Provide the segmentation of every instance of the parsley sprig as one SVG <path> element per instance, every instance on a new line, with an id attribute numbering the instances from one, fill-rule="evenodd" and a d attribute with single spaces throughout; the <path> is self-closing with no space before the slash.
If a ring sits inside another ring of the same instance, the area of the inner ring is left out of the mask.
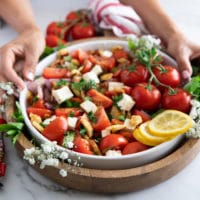
<path id="1" fill-rule="evenodd" d="M 97 85 L 93 80 L 87 81 L 83 79 L 82 78 L 80 82 L 75 82 L 71 84 L 73 85 L 71 85 L 73 89 L 75 89 L 79 91 L 85 91 L 85 92 L 89 90 L 90 89 L 96 89 L 97 87 Z"/>
<path id="2" fill-rule="evenodd" d="M 24 128 L 24 119 L 22 114 L 21 109 L 18 102 L 16 102 L 16 110 L 12 117 L 13 117 L 13 118 L 15 122 L 10 122 L 6 124 L 1 124 L 0 126 L 0 130 L 1 132 L 5 132 L 7 137 L 10 137 L 12 141 L 13 144 L 15 144 L 15 142 L 16 142 L 19 135 L 22 131 Z"/>

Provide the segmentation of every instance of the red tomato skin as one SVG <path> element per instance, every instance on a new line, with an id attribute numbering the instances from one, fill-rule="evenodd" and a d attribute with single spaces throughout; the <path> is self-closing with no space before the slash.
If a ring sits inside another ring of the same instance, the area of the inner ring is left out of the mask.
<path id="1" fill-rule="evenodd" d="M 147 83 L 139 83 L 141 84 L 137 84 L 133 89 L 131 93 L 132 98 L 134 99 L 136 103 L 135 105 L 137 109 L 147 110 L 151 111 L 156 109 L 159 105 L 161 100 L 161 94 L 159 90 L 153 85 L 149 85 L 151 89 L 147 89 L 148 85 Z"/>
<path id="2" fill-rule="evenodd" d="M 61 36 L 62 28 L 60 23 L 60 25 L 59 27 L 59 23 L 55 22 L 53 22 L 51 23 L 47 26 L 46 34 L 49 35 L 55 35 L 59 37 Z"/>
<path id="3" fill-rule="evenodd" d="M 121 150 L 128 144 L 128 140 L 123 136 L 119 134 L 111 134 L 109 135 L 108 135 L 102 138 L 101 142 L 100 140 L 100 144 L 99 146 L 101 151 L 104 153 L 108 150 L 110 149 L 115 150 Z"/>
<path id="4" fill-rule="evenodd" d="M 111 123 L 106 113 L 104 108 L 103 107 L 99 107 L 97 111 L 94 113 L 96 114 L 94 114 L 97 120 L 97 122 L 96 123 L 92 123 L 92 125 L 95 131 L 100 132 L 106 128 L 111 125 Z"/>
<path id="5" fill-rule="evenodd" d="M 80 18 L 80 13 L 79 15 L 76 11 L 72 11 L 68 13 L 66 17 L 66 21 L 71 20 L 75 20 L 79 18 Z"/>
<path id="6" fill-rule="evenodd" d="M 149 146 L 148 146 L 137 141 L 129 143 L 124 147 L 124 148 L 122 152 L 123 155 L 126 155 L 135 153 L 143 151 L 149 149 Z"/>
<path id="7" fill-rule="evenodd" d="M 127 52 L 122 49 L 118 49 L 114 51 L 114 58 L 116 59 L 125 58 L 123 59 L 128 59 L 128 52 Z"/>
<path id="8" fill-rule="evenodd" d="M 40 99 L 37 100 L 37 101 L 33 103 L 32 107 L 35 108 L 41 108 L 45 109 L 45 107 L 46 109 L 44 100 Z"/>
<path id="9" fill-rule="evenodd" d="M 68 74 L 68 70 L 63 68 L 52 68 L 48 67 L 44 69 L 42 75 L 44 78 L 49 79 L 56 79 L 67 78 L 65 77 L 69 76 Z"/>
<path id="10" fill-rule="evenodd" d="M 7 123 L 5 119 L 1 118 L 0 119 L 0 124 L 6 124 Z"/>
<path id="11" fill-rule="evenodd" d="M 67 117 L 71 114 L 69 113 L 73 113 L 75 117 L 81 116 L 82 112 L 79 108 L 59 108 L 55 110 L 56 117 L 57 116 L 62 116 Z"/>
<path id="12" fill-rule="evenodd" d="M 151 118 L 149 114 L 142 110 L 134 109 L 132 113 L 133 115 L 137 115 L 141 116 L 143 122 L 145 122 L 151 120 Z"/>
<path id="13" fill-rule="evenodd" d="M 157 78 L 160 82 L 164 84 L 172 87 L 173 88 L 178 87 L 181 83 L 181 77 L 179 72 L 178 71 L 178 70 L 171 66 L 163 66 L 161 67 L 165 70 L 164 71 L 162 70 L 158 67 L 154 67 L 153 70 L 154 73 Z"/>
<path id="14" fill-rule="evenodd" d="M 123 70 L 122 71 L 120 75 L 120 79 L 122 83 L 123 82 L 126 85 L 131 87 L 135 86 L 135 84 L 143 82 L 146 82 L 147 81 L 149 77 L 149 73 L 146 67 L 142 65 L 137 65 L 135 68 L 135 70 L 131 70 L 131 72 L 129 69 Z"/>
<path id="15" fill-rule="evenodd" d="M 96 56 L 91 55 L 87 58 L 94 64 L 97 64 L 101 66 L 103 69 L 103 70 L 107 71 L 111 71 L 115 66 L 116 68 L 116 59 L 113 57 L 103 57 L 95 55 Z"/>
<path id="16" fill-rule="evenodd" d="M 118 134 L 122 135 L 124 137 L 129 141 L 127 142 L 132 142 L 137 140 L 133 137 L 133 133 L 129 131 L 120 131 Z"/>
<path id="17" fill-rule="evenodd" d="M 90 89 L 87 93 L 88 96 L 91 97 L 92 101 L 97 105 L 103 106 L 105 108 L 110 108 L 108 107 L 112 106 L 113 102 L 111 98 L 110 100 L 110 98 L 106 96 L 94 89 Z"/>
<path id="18" fill-rule="evenodd" d="M 77 136 L 74 141 L 74 145 L 73 150 L 80 153 L 91 155 L 95 154 L 91 151 L 89 142 L 85 139 L 84 139 L 79 136 Z"/>
<path id="19" fill-rule="evenodd" d="M 53 48 L 54 47 L 56 47 L 60 44 L 65 44 L 66 42 L 58 37 L 58 36 L 51 34 L 52 35 L 48 35 L 45 37 L 46 45 Z"/>
<path id="20" fill-rule="evenodd" d="M 191 100 L 191 96 L 188 92 L 181 88 L 176 88 L 174 89 L 176 93 L 177 94 L 169 94 L 169 91 L 167 90 L 163 93 L 161 103 L 161 107 L 165 109 L 173 109 L 178 110 L 185 113 L 189 113 L 189 112 L 191 108 L 191 103 L 190 105 Z"/>
<path id="21" fill-rule="evenodd" d="M 48 139 L 52 141 L 57 141 L 58 143 L 63 139 L 64 135 L 64 134 L 68 128 L 68 123 L 66 118 L 62 117 L 57 117 L 56 119 L 52 121 L 49 125 L 46 126 L 42 132 L 43 135 Z"/>
<path id="22" fill-rule="evenodd" d="M 93 25 L 88 23 L 87 24 L 79 23 L 75 25 L 74 25 L 71 31 L 72 38 L 75 40 L 80 39 L 94 37 L 96 34 L 95 29 Z"/>
<path id="23" fill-rule="evenodd" d="M 88 57 L 88 56 L 87 52 L 81 49 L 79 49 L 75 50 L 74 52 L 72 52 L 71 56 L 76 59 L 78 59 L 80 63 L 83 63 Z"/>
<path id="24" fill-rule="evenodd" d="M 27 112 L 29 116 L 31 114 L 29 113 L 35 114 L 41 117 L 42 118 L 46 118 L 50 117 L 53 113 L 54 112 L 45 108 L 39 108 L 29 107 L 28 109 L 27 107 Z"/>

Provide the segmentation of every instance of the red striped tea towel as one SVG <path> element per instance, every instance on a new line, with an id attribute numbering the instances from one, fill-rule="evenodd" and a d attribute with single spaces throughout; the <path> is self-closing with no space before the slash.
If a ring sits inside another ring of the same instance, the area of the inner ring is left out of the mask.
<path id="1" fill-rule="evenodd" d="M 131 35 L 134 36 L 140 36 L 148 33 L 142 21 L 132 7 L 124 5 L 119 2 L 119 0 L 91 0 L 89 4 L 89 9 L 91 9 L 95 22 L 100 28 L 104 29 L 108 29 L 112 30 L 115 35 L 119 37 L 126 37 Z"/>

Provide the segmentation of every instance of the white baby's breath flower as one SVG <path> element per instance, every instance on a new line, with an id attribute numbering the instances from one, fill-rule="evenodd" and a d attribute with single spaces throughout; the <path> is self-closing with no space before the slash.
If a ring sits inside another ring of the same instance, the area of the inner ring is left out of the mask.
<path id="1" fill-rule="evenodd" d="M 62 168 L 59 172 L 59 173 L 62 177 L 66 177 L 67 175 L 67 171 L 63 169 Z"/>

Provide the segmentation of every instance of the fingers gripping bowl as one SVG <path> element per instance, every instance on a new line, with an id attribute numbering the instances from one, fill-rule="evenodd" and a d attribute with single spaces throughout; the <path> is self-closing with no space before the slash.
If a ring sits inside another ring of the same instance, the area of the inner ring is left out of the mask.
<path id="1" fill-rule="evenodd" d="M 96 155 L 92 153 L 94 155 L 89 155 L 84 153 L 76 152 L 74 150 L 65 148 L 60 145 L 56 145 L 60 149 L 64 149 L 69 153 L 69 158 L 74 159 L 79 158 L 79 160 L 83 165 L 84 167 L 102 169 L 123 169 L 140 166 L 157 160 L 167 155 L 174 150 L 177 146 L 182 140 L 183 136 L 182 135 L 177 137 L 172 140 L 162 143 L 156 146 L 152 147 L 140 152 L 116 156 L 109 156 Z M 110 50 L 118 47 L 122 48 L 126 51 L 128 51 L 128 42 L 116 39 L 97 39 L 84 41 L 79 43 L 76 43 L 66 48 L 69 53 L 75 52 L 79 49 L 86 51 L 93 52 L 97 51 L 102 50 L 105 58 L 110 57 Z M 36 140 L 37 142 L 42 143 L 49 141 L 41 132 L 37 127 L 33 125 L 30 119 L 30 112 L 27 113 L 27 109 L 30 105 L 28 98 L 29 91 L 26 87 L 20 94 L 20 104 L 25 121 L 26 124 L 31 134 Z M 43 60 L 38 64 L 36 74 L 38 76 L 44 75 L 44 69 L 48 67 L 55 61 L 57 57 L 57 53 L 54 53 Z M 108 71 L 106 68 L 107 72 L 103 74 L 97 79 L 96 83 L 99 84 L 98 80 L 104 80 L 104 86 L 108 79 L 112 79 L 112 82 L 120 82 L 122 81 L 112 77 L 116 71 L 112 69 L 112 74 L 110 68 Z M 86 106 L 86 109 L 83 105 L 81 115 L 77 114 L 79 118 L 85 116 L 90 119 L 94 118 L 91 111 L 92 104 Z M 164 53 L 160 52 L 165 64 L 172 66 L 176 66 L 176 62 Z M 118 127 L 123 126 L 124 116 L 120 115 L 115 122 L 114 124 L 112 120 L 112 125 L 118 125 Z M 56 71 L 51 78 L 48 78 L 48 84 L 50 79 L 54 85 L 56 77 Z M 88 68 L 84 68 L 85 71 L 83 75 L 89 73 L 92 69 L 90 65 Z M 89 97 L 88 93 L 83 97 L 85 98 L 84 102 L 91 100 L 91 94 Z M 82 135 L 87 131 L 83 124 L 81 124 L 83 131 Z M 57 80 L 62 79 L 63 82 L 68 81 L 68 76 L 67 78 L 57 78 Z M 127 90 L 133 87 L 132 83 L 128 83 Z M 95 138 L 94 142 L 100 139 L 101 133 Z M 96 103 L 97 107 L 102 107 L 102 105 L 100 105 L 94 100 L 92 101 Z M 86 138 L 90 140 L 93 136 L 87 135 Z M 69 56 L 67 54 L 66 58 L 66 65 L 68 62 Z M 71 113 L 71 118 L 75 117 L 75 113 Z M 109 126 L 111 126 L 111 119 L 109 117 Z M 57 103 L 63 104 L 57 98 Z M 100 147 L 101 153 L 106 154 Z M 126 113 L 126 119 L 127 117 L 127 112 L 123 111 L 122 114 Z M 116 135 L 119 133 L 117 132 L 111 135 Z M 77 61 L 74 58 L 74 65 Z M 91 109 L 88 113 L 88 106 Z M 111 100 L 115 99 L 109 96 Z M 71 131 L 77 131 L 76 128 Z M 119 90 L 120 84 L 117 85 Z M 113 95 L 108 93 L 107 93 L 107 95 Z M 80 83 L 82 79 L 78 81 Z M 50 114 L 52 118 L 53 114 Z M 111 104 L 114 105 L 113 101 Z M 123 62 L 123 59 L 120 60 Z M 105 109 L 105 105 L 103 106 Z"/>

